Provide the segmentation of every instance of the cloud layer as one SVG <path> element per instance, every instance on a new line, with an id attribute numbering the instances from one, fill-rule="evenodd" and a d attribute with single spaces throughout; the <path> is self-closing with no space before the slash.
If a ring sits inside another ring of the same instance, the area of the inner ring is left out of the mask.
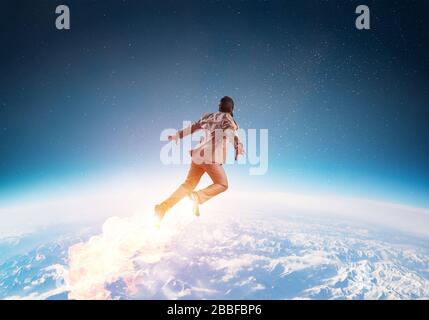
<path id="1" fill-rule="evenodd" d="M 131 217 L 110 217 L 103 225 L 102 233 L 71 247 L 68 256 L 68 264 L 62 267 L 62 275 L 65 280 L 69 299 L 111 299 L 128 298 L 159 299 L 208 298 L 255 299 L 333 298 L 340 299 L 429 298 L 429 252 L 418 235 L 426 228 L 424 217 L 415 237 L 406 235 L 415 224 L 396 225 L 411 212 L 418 215 L 420 209 L 357 199 L 335 199 L 290 195 L 267 194 L 258 200 L 265 202 L 264 211 L 255 203 L 247 203 L 240 212 L 228 207 L 211 206 L 205 209 L 203 217 L 197 219 L 191 216 L 190 204 L 185 201 L 172 211 L 160 228 L 155 226 L 149 214 L 137 214 Z M 390 212 L 395 222 L 387 228 L 380 228 L 379 224 Z"/>

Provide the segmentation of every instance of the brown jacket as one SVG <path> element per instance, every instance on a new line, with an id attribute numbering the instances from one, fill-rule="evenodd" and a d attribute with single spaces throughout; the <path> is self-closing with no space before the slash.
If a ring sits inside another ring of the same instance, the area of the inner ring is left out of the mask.
<path id="1" fill-rule="evenodd" d="M 226 145 L 227 140 L 233 143 L 237 153 L 241 153 L 242 149 L 242 145 L 237 135 L 238 126 L 233 118 L 229 113 L 219 112 L 213 113 L 206 113 L 197 121 L 193 123 L 188 127 L 178 132 L 179 137 L 182 138 L 199 130 L 204 130 L 204 136 L 198 145 L 193 149 L 191 151 L 192 160 L 197 164 L 206 163 L 204 164 L 213 163 L 221 164 L 225 163 L 227 150 Z"/>

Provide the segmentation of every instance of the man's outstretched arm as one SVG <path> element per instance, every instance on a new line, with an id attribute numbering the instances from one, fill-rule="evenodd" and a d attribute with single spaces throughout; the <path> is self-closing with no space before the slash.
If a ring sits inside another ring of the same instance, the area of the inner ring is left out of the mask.
<path id="1" fill-rule="evenodd" d="M 179 139 L 183 139 L 186 136 L 193 133 L 198 130 L 202 128 L 201 127 L 200 121 L 198 121 L 191 124 L 191 125 L 176 132 L 177 133 L 173 136 L 169 136 L 168 138 L 171 142 L 172 140 L 177 142 Z"/>
<path id="2" fill-rule="evenodd" d="M 201 129 L 201 125 L 199 121 L 193 123 L 189 126 L 188 127 L 178 131 L 179 138 L 181 138 L 181 139 L 186 136 L 190 134 L 192 134 L 196 131 L 200 129 Z"/>

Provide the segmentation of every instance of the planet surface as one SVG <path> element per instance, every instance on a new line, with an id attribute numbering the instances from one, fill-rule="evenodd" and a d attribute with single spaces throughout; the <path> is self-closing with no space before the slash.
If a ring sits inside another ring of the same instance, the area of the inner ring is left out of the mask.
<path id="1" fill-rule="evenodd" d="M 199 218 L 192 216 L 191 204 L 185 200 L 169 213 L 161 225 L 157 225 L 148 209 L 107 218 L 104 222 L 97 221 L 91 224 L 65 223 L 42 228 L 36 231 L 17 236 L 8 236 L 0 239 L 0 299 L 429 299 L 429 212 L 423 209 L 371 200 L 334 197 L 268 193 L 264 195 L 241 194 L 237 206 L 227 198 L 201 208 L 202 214 Z"/>

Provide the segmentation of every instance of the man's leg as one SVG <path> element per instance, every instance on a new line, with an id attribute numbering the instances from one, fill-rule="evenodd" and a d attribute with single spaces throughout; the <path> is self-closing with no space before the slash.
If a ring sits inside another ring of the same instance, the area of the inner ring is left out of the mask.
<path id="1" fill-rule="evenodd" d="M 204 164 L 200 166 L 202 166 L 205 172 L 207 172 L 213 182 L 213 184 L 204 189 L 195 192 L 198 198 L 200 205 L 218 194 L 223 192 L 227 190 L 228 186 L 228 182 L 226 174 L 223 167 L 218 164 Z"/>
<path id="2" fill-rule="evenodd" d="M 160 205 L 165 212 L 172 208 L 176 204 L 182 199 L 193 191 L 199 182 L 201 177 L 204 173 L 204 169 L 199 165 L 192 162 L 192 163 L 185 181 L 170 197 L 160 204 Z"/>

